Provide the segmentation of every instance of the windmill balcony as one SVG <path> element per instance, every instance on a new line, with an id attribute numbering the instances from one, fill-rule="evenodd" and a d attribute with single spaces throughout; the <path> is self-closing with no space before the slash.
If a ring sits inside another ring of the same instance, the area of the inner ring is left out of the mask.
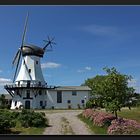
<path id="1" fill-rule="evenodd" d="M 35 83 L 37 84 L 32 83 L 28 84 L 30 83 L 26 83 L 22 84 L 15 84 L 5 85 L 4 88 L 7 89 L 12 90 L 19 89 L 23 89 L 27 88 L 32 89 L 53 89 L 56 87 L 54 86 L 49 86 L 46 84 L 41 85 L 43 84 L 39 84 Z"/>

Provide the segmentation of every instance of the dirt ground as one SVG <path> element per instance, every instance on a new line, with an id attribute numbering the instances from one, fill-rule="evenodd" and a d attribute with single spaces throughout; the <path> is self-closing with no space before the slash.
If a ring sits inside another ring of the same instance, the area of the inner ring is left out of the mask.
<path id="1" fill-rule="evenodd" d="M 78 119 L 77 115 L 81 113 L 83 111 L 81 110 L 51 110 L 45 112 L 46 116 L 47 117 L 49 121 L 49 125 L 51 126 L 47 127 L 46 128 L 43 134 L 44 135 L 93 135 L 93 131 L 92 133 L 89 128 L 88 128 L 86 124 L 79 119 Z"/>

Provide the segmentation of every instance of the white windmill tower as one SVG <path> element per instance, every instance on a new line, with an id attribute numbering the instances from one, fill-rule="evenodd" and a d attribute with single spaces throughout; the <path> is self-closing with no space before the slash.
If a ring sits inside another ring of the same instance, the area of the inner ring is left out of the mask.
<path id="1" fill-rule="evenodd" d="M 46 51 L 50 51 L 46 48 L 50 45 L 52 49 L 52 45 L 50 44 L 56 44 L 53 42 L 54 38 L 52 39 L 51 40 L 48 36 L 47 44 L 42 48 L 39 47 L 34 45 L 25 44 L 25 37 L 27 28 L 28 16 L 30 14 L 27 14 L 22 40 L 21 46 L 17 52 L 12 63 L 14 65 L 16 65 L 16 68 L 12 85 L 5 85 L 4 87 L 9 93 L 12 97 L 11 109 L 15 109 L 18 108 L 23 107 L 27 109 L 34 108 L 32 109 L 39 108 L 45 108 L 46 104 L 46 97 L 47 99 L 46 93 L 48 88 L 56 88 L 54 87 L 49 87 L 46 83 L 43 76 L 41 68 L 40 59 L 41 58 L 42 58 L 45 52 Z M 19 71 L 18 70 L 19 65 L 20 61 L 21 57 L 22 59 L 22 60 Z"/>

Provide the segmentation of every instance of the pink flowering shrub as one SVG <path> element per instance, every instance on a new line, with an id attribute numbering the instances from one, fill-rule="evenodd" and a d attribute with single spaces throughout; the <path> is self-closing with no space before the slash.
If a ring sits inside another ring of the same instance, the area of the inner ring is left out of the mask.
<path id="1" fill-rule="evenodd" d="M 109 113 L 97 111 L 95 111 L 91 109 L 87 109 L 83 111 L 82 115 L 86 118 L 90 119 L 93 123 L 93 125 L 98 125 L 96 126 L 102 127 L 106 126 L 108 127 L 107 132 L 110 135 L 123 135 L 130 134 L 128 135 L 133 134 L 140 134 L 140 123 L 136 122 L 138 121 L 127 119 L 121 118 L 115 119 L 117 118 L 113 115 Z"/>
<path id="2" fill-rule="evenodd" d="M 130 134 L 128 135 L 132 134 L 136 134 L 140 132 L 140 123 L 136 122 L 138 121 L 127 119 L 120 118 L 112 121 L 110 126 L 108 128 L 107 133 L 111 135 L 123 135 Z"/>
<path id="3" fill-rule="evenodd" d="M 98 126 L 103 127 L 103 126 L 107 126 L 111 125 L 111 121 L 117 118 L 111 114 L 103 112 L 98 112 L 97 115 L 96 114 L 93 120 L 93 123 Z"/>
<path id="4" fill-rule="evenodd" d="M 87 109 L 83 111 L 82 115 L 86 118 L 90 118 L 93 113 L 93 110 L 91 109 Z"/>
<path id="5" fill-rule="evenodd" d="M 93 120 L 93 124 L 94 124 L 101 127 L 104 126 L 109 126 L 110 125 L 112 120 L 117 118 L 114 118 L 116 117 L 111 114 L 103 112 L 95 111 L 94 111 L 91 109 L 87 109 L 83 111 L 83 115 L 85 118 L 89 118 L 92 122 Z"/>

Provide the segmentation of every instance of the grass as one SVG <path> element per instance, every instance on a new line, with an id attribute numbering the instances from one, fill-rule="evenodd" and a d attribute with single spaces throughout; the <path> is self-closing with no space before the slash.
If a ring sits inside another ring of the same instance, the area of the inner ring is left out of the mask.
<path id="1" fill-rule="evenodd" d="M 20 122 L 18 121 L 17 120 L 16 127 L 12 128 L 11 129 L 11 134 L 27 135 L 39 135 L 43 134 L 43 133 L 45 129 L 45 128 L 40 127 L 42 128 L 37 127 L 39 128 L 35 127 L 27 127 L 29 128 L 22 127 Z"/>
<path id="2" fill-rule="evenodd" d="M 123 108 L 122 111 L 118 112 L 118 116 L 129 119 L 132 119 L 137 121 L 140 122 L 140 107 L 136 108 L 133 108 L 130 110 L 126 108 Z"/>
<path id="3" fill-rule="evenodd" d="M 138 122 L 140 122 L 140 107 L 136 107 L 138 108 L 131 108 L 131 110 L 130 110 L 127 108 L 122 108 L 122 110 L 120 111 L 118 111 L 118 116 L 121 117 L 129 119 L 136 120 Z M 100 127 L 92 124 L 94 123 L 90 120 L 82 116 L 82 114 L 79 114 L 78 117 L 79 119 L 86 123 L 93 133 L 101 135 L 101 134 L 105 135 L 103 134 L 107 134 L 107 127 Z M 104 109 L 102 110 L 98 110 L 101 111 L 105 111 Z M 140 134 L 139 130 L 138 133 L 139 134 Z"/>
<path id="4" fill-rule="evenodd" d="M 42 135 L 44 131 L 44 128 L 39 128 L 33 127 L 27 128 L 21 127 L 19 128 L 11 128 L 11 133 L 14 134 L 27 135 Z"/>
<path id="5" fill-rule="evenodd" d="M 87 124 L 88 128 L 89 127 L 93 134 L 104 135 L 108 134 L 107 133 L 107 128 L 105 127 L 100 127 L 92 124 L 94 123 L 90 120 L 82 116 L 82 114 L 79 114 L 78 117 L 80 120 Z"/>

